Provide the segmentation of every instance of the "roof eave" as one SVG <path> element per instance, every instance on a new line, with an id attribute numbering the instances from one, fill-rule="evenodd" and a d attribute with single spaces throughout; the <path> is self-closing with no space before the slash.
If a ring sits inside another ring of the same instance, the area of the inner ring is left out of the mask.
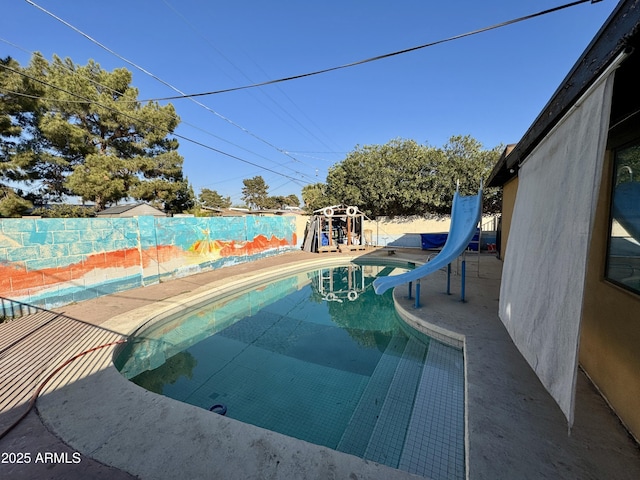
<path id="1" fill-rule="evenodd" d="M 629 38 L 637 34 L 640 20 L 640 0 L 628 0 L 619 4 L 595 36 L 553 95 L 550 100 L 511 152 L 503 159 L 501 158 L 492 171 L 486 185 L 492 187 L 502 186 L 517 175 L 518 166 L 540 142 L 622 51 L 628 47 Z"/>

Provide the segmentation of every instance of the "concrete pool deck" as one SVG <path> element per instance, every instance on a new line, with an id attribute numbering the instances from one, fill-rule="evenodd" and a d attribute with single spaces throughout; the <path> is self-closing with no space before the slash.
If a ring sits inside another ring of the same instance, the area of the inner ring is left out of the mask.
<path id="1" fill-rule="evenodd" d="M 421 478 L 361 459 L 254 427 L 146 391 L 124 379 L 110 364 L 113 346 L 90 354 L 69 366 L 42 392 L 34 412 L 0 441 L 0 453 L 31 453 L 31 464 L 0 463 L 0 478 L 103 478 L 107 479 L 128 478 L 283 478 L 341 478 L 362 479 Z M 461 303 L 457 297 L 443 294 L 445 275 L 440 271 L 422 282 L 421 307 L 415 310 L 412 300 L 405 299 L 406 287 L 399 287 L 393 295 L 404 317 L 464 336 L 467 377 L 467 458 L 469 479 L 521 478 L 640 479 L 640 450 L 581 371 L 579 375 L 574 428 L 568 436 L 566 420 L 514 346 L 497 316 L 501 262 L 492 256 L 480 256 L 480 277 L 476 276 L 477 255 L 468 255 L 466 303 Z M 231 290 L 252 277 L 269 278 L 304 263 L 317 265 L 351 257 L 293 252 L 259 261 L 195 275 L 59 308 L 60 312 L 110 333 L 109 341 L 126 336 L 160 310 L 168 310 L 214 290 Z M 397 250 L 395 257 L 424 262 L 425 253 L 419 250 Z M 49 452 L 59 454 L 55 461 L 35 463 L 36 455 Z M 68 350 L 60 354 L 61 361 L 79 352 L 71 341 Z M 363 253 L 387 258 L 386 250 Z M 459 277 L 454 277 L 451 290 L 457 295 Z M 95 337 L 95 347 L 106 342 L 103 337 Z M 0 412 L 2 417 L 16 412 Z"/>

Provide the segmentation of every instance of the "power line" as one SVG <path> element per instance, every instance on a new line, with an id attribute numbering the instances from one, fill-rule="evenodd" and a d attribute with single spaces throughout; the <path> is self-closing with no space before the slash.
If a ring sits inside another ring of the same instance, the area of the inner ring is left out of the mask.
<path id="1" fill-rule="evenodd" d="M 282 95 L 306 118 L 308 122 L 312 125 L 321 133 L 328 139 L 329 138 L 315 123 L 312 119 L 308 117 L 305 113 L 289 96 L 289 95 L 277 85 L 276 86 L 281 95 Z M 319 142 L 326 148 L 331 149 L 329 145 L 316 135 L 312 132 L 291 114 L 285 110 L 286 113 L 305 130 L 310 134 Z M 268 78 L 268 75 L 261 66 L 256 63 L 251 57 L 249 57 L 251 60 L 260 70 Z M 259 90 L 265 94 L 266 94 L 265 90 Z"/>
<path id="2" fill-rule="evenodd" d="M 182 14 L 166 0 L 162 0 L 165 5 L 176 15 L 199 37 L 206 42 L 208 47 L 205 51 L 213 50 L 239 73 L 243 77 L 250 82 L 254 82 L 246 73 L 219 49 L 204 35 Z M 332 148 L 316 135 L 301 122 L 287 109 L 283 105 L 277 101 L 264 90 L 258 91 L 263 95 L 299 126 L 316 140 L 321 143 L 327 148 Z M 287 94 L 280 90 L 281 94 L 299 111 L 304 115 L 307 119 L 317 130 L 321 132 L 320 128 L 300 109 Z M 286 119 L 282 117 L 257 97 L 253 97 L 259 102 L 272 112 L 276 116 L 288 124 Z M 261 66 L 250 57 L 249 57 L 254 64 L 260 69 L 265 76 L 267 76 Z M 230 78 L 232 76 L 225 75 Z M 296 126 L 289 123 L 289 125 Z"/>
<path id="3" fill-rule="evenodd" d="M 169 87 L 181 95 L 145 100 L 140 102 L 174 100 L 188 98 L 198 105 L 213 113 L 233 125 L 263 142 L 297 162 L 301 162 L 285 150 L 279 148 L 233 122 L 207 106 L 193 100 L 194 97 L 205 96 L 265 86 L 322 74 L 352 67 L 404 54 L 460 39 L 545 15 L 587 2 L 595 3 L 601 0 L 580 0 L 496 24 L 476 30 L 428 43 L 337 66 L 302 74 L 232 88 L 192 94 L 186 94 L 138 65 L 128 60 L 102 44 L 72 25 L 48 11 L 31 0 L 24 0 L 28 3 L 72 29 L 97 45 L 151 77 Z M 201 145 L 234 158 L 239 158 L 187 138 L 181 137 L 188 141 Z M 260 169 L 270 170 L 265 167 L 255 164 Z M 272 172 L 283 175 L 278 172 Z"/>
<path id="4" fill-rule="evenodd" d="M 278 163 L 264 156 L 223 138 L 195 125 L 181 119 L 181 124 L 183 124 L 200 131 L 230 145 L 275 164 L 276 166 L 285 168 L 298 175 L 304 177 L 314 180 L 311 176 L 287 166 L 286 163 Z M 52 102 L 61 102 L 75 104 L 87 103 L 87 100 L 73 100 L 67 99 L 63 100 L 34 95 L 31 95 L 2 88 L 5 93 L 23 97 L 42 100 Z M 82 76 L 93 84 L 101 87 L 113 93 L 121 95 L 121 93 L 110 87 L 99 82 L 88 76 Z M 39 52 L 31 52 L 0 37 L 1 41 L 32 55 L 37 55 L 43 58 Z M 79 73 L 63 62 L 62 66 L 74 73 Z M 126 103 L 144 103 L 138 100 L 133 101 L 121 100 Z M 96 102 L 91 102 L 98 105 L 100 104 Z M 16 74 L 21 72 L 14 71 Z M 316 168 L 311 166 L 307 165 L 311 168 Z M 72 92 L 65 92 L 70 94 Z"/>
<path id="5" fill-rule="evenodd" d="M 26 2 L 40 10 L 87 39 L 98 46 L 130 65 L 159 82 L 180 94 L 179 98 L 188 98 L 196 104 L 247 134 L 253 137 L 272 148 L 300 163 L 300 161 L 283 150 L 238 124 L 211 108 L 195 100 L 176 87 L 147 70 L 134 62 L 129 60 L 95 39 L 78 28 L 37 4 L 31 0 L 25 0 Z"/>
<path id="6" fill-rule="evenodd" d="M 146 124 L 152 127 L 157 127 L 152 123 L 128 114 L 110 106 L 102 104 L 78 94 L 67 90 L 61 87 L 52 84 L 0 63 L 0 67 L 25 77 L 42 84 L 78 98 L 84 101 L 84 103 L 96 105 L 123 116 L 141 123 Z M 311 182 L 304 181 L 263 166 L 224 151 L 218 149 L 211 146 L 182 135 L 172 132 L 173 136 L 215 152 L 272 173 L 291 180 L 295 182 L 310 184 Z"/>
<path id="7" fill-rule="evenodd" d="M 146 101 L 164 101 L 215 95 L 225 93 L 261 87 L 319 75 L 339 70 L 353 67 L 401 55 L 445 43 L 493 30 L 552 13 L 587 2 L 596 3 L 603 0 L 578 0 L 573 2 L 503 22 L 479 29 L 432 42 L 384 54 L 336 66 L 310 72 L 247 85 L 211 91 L 189 94 L 181 94 L 177 96 L 155 98 Z M 30 0 L 26 0 L 27 2 L 37 6 Z"/>

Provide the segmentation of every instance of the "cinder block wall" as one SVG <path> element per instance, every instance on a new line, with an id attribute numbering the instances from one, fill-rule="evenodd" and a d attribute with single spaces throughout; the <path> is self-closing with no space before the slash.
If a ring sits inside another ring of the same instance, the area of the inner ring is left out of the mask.
<path id="1" fill-rule="evenodd" d="M 249 261 L 295 248 L 297 242 L 295 216 L 261 217 L 254 216 L 198 218 L 145 217 L 132 218 L 52 219 L 0 219 L 0 296 L 48 307 L 57 306 L 157 282 L 163 278 L 182 276 L 227 265 Z"/>

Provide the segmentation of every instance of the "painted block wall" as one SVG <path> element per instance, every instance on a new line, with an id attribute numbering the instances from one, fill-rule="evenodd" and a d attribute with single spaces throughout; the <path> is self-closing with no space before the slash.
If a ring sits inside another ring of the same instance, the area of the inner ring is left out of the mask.
<path id="1" fill-rule="evenodd" d="M 131 218 L 51 219 L 0 219 L 0 296 L 47 307 L 58 306 L 158 282 L 162 279 L 183 276 L 228 265 L 249 261 L 293 249 L 297 243 L 295 216 L 263 217 L 254 216 L 197 218 L 193 217 L 158 217 L 144 216 Z"/>

